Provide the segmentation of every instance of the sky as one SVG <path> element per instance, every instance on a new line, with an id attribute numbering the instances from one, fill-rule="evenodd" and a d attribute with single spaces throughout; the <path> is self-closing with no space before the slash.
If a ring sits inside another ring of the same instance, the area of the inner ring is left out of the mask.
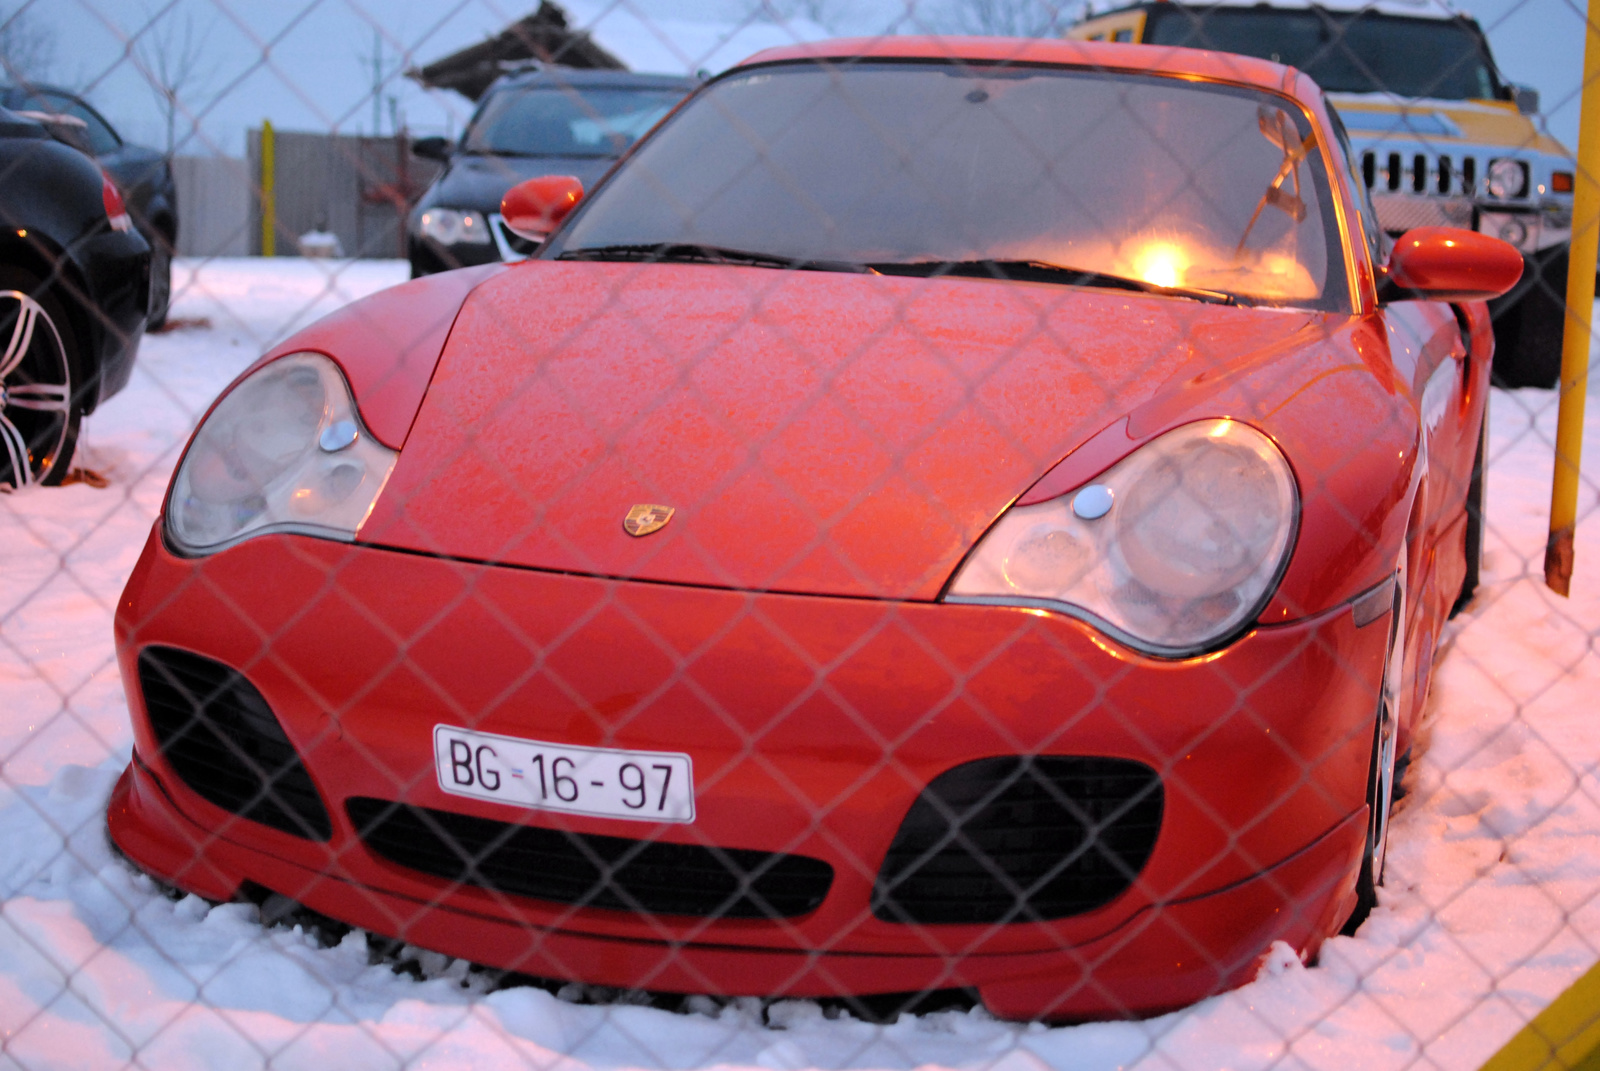
<path id="1" fill-rule="evenodd" d="M 242 155 L 247 129 L 270 117 L 277 129 L 389 134 L 400 120 L 415 134 L 459 132 L 471 105 L 455 93 L 423 91 L 400 74 L 409 66 L 422 65 L 498 31 L 537 5 L 530 0 L 0 0 L 0 21 L 18 16 L 45 45 L 47 78 L 84 91 L 129 140 L 165 148 L 166 124 L 159 93 L 152 89 L 163 57 L 169 71 L 183 68 L 175 128 L 180 153 Z M 571 18 L 636 70 L 684 72 L 722 69 L 763 47 L 836 33 L 871 34 L 953 25 L 958 0 L 568 0 Z M 1578 138 L 1583 12 L 1569 0 L 1485 0 L 1463 8 L 1484 26 L 1505 76 L 1540 89 L 1550 131 L 1571 149 Z M 1062 0 L 1063 21 L 1071 22 L 1079 0 Z M 373 94 L 375 52 L 379 63 L 379 92 Z"/>

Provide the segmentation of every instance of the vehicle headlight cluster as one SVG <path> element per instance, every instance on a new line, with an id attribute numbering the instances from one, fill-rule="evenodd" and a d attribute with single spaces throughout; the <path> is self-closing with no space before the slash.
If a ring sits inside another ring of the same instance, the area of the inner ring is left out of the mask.
<path id="1" fill-rule="evenodd" d="M 314 353 L 298 353 L 270 362 L 233 388 L 217 405 L 198 430 L 175 477 L 165 520 L 167 537 L 176 548 L 189 554 L 209 554 L 265 531 L 290 531 L 349 541 L 372 508 L 397 459 L 397 453 L 379 444 L 365 431 L 342 373 L 330 358 Z"/>
<path id="2" fill-rule="evenodd" d="M 1258 615 L 1287 563 L 1298 521 L 1299 503 L 1293 474 L 1279 449 L 1265 434 L 1236 421 L 1219 419 L 1184 425 L 1149 443 L 1077 491 L 1043 503 L 1009 509 L 979 543 L 952 581 L 945 601 L 1036 606 L 1091 620 L 1128 644 L 1151 653 L 1176 657 L 1198 653 L 1228 638 Z"/>
<path id="3" fill-rule="evenodd" d="M 1527 163 L 1521 160 L 1509 158 L 1498 158 L 1490 161 L 1485 178 L 1485 188 L 1489 196 L 1498 200 L 1521 198 L 1527 195 L 1529 187 L 1529 169 Z"/>
<path id="4" fill-rule="evenodd" d="M 483 215 L 475 211 L 433 207 L 423 211 L 419 219 L 419 230 L 422 235 L 443 245 L 487 245 L 492 239 Z"/>

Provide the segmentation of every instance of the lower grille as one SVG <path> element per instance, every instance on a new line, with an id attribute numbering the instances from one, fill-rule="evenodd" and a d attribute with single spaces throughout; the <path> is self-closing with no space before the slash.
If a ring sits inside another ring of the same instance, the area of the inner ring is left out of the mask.
<path id="1" fill-rule="evenodd" d="M 331 834 L 330 818 L 311 779 L 264 698 L 248 680 L 226 664 L 175 648 L 151 646 L 139 652 L 137 667 L 145 705 L 160 752 L 177 776 L 201 797 L 220 808 L 296 836 L 325 842 Z"/>
<path id="2" fill-rule="evenodd" d="M 821 905 L 831 885 L 833 870 L 828 863 L 803 856 L 629 839 L 513 824 L 445 811 L 358 797 L 346 800 L 350 819 L 368 848 L 393 863 L 451 881 L 558 903 L 657 914 L 717 918 L 784 918 L 806 914 Z"/>
<path id="3" fill-rule="evenodd" d="M 1164 792 L 1156 771 L 1135 761 L 1081 757 L 996 757 L 963 764 L 938 776 L 911 807 L 889 850 L 874 887 L 872 909 L 877 918 L 898 923 L 983 923 L 1040 921 L 1071 916 L 1105 905 L 1129 887 L 1147 862 L 1161 825 Z"/>
<path id="4" fill-rule="evenodd" d="M 1473 226 L 1473 203 L 1470 199 L 1423 196 L 1408 194 L 1387 194 L 1373 193 L 1371 199 L 1381 227 L 1391 233 L 1402 233 L 1415 227 L 1438 226 L 1469 228 Z"/>

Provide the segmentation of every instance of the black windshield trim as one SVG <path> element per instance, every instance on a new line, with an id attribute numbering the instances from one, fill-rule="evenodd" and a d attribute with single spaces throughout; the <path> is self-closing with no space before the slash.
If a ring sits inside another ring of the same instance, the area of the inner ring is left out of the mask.
<path id="1" fill-rule="evenodd" d="M 1089 288 L 1118 289 L 1161 296 L 1176 297 L 1223 305 L 1253 304 L 1253 300 L 1224 292 L 1199 288 L 1159 285 L 1135 278 L 1088 269 L 1030 261 L 975 260 L 959 262 L 922 261 L 873 263 L 867 266 L 878 274 L 936 278 L 946 277 L 988 279 L 1015 282 L 1037 282 Z"/>
<path id="2" fill-rule="evenodd" d="M 873 267 L 853 262 L 791 257 L 783 255 L 680 242 L 658 243 L 622 244 L 564 250 L 552 259 L 568 261 L 612 261 L 654 263 L 700 263 L 763 268 L 873 274 Z"/>

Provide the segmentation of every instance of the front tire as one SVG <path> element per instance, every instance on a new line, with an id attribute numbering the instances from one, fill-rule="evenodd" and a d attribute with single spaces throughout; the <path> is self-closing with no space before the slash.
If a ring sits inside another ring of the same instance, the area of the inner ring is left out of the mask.
<path id="1" fill-rule="evenodd" d="M 1480 583 L 1483 553 L 1486 503 L 1485 496 L 1488 414 L 1486 409 L 1474 461 L 1465 507 L 1467 516 L 1464 540 L 1465 570 L 1461 589 L 1450 611 L 1451 619 L 1462 612 L 1472 599 Z"/>
<path id="2" fill-rule="evenodd" d="M 82 407 L 76 392 L 81 391 L 78 343 L 64 307 L 51 290 L 32 274 L 16 268 L 0 267 L 0 484 L 14 489 L 61 483 L 68 473 L 82 420 Z"/>
<path id="3" fill-rule="evenodd" d="M 1568 268 L 1568 249 L 1564 246 L 1533 255 L 1527 259 L 1524 278 L 1511 294 L 1490 303 L 1495 339 L 1493 378 L 1496 385 L 1513 388 L 1524 387 L 1554 388 L 1559 380 L 1565 324 L 1565 299 Z"/>
<path id="4" fill-rule="evenodd" d="M 1395 797 L 1398 728 L 1401 718 L 1405 676 L 1407 581 L 1406 556 L 1403 550 L 1396 572 L 1396 585 L 1390 620 L 1389 648 L 1385 663 L 1375 724 L 1367 794 L 1369 817 L 1364 854 L 1356 884 L 1357 904 L 1342 932 L 1352 935 L 1377 904 L 1377 888 L 1383 884 L 1391 813 Z"/>
<path id="5" fill-rule="evenodd" d="M 149 308 L 146 326 L 151 330 L 159 330 L 166 324 L 170 308 L 172 285 L 171 281 L 173 250 L 172 242 L 162 231 L 156 231 L 150 236 L 151 258 Z"/>

